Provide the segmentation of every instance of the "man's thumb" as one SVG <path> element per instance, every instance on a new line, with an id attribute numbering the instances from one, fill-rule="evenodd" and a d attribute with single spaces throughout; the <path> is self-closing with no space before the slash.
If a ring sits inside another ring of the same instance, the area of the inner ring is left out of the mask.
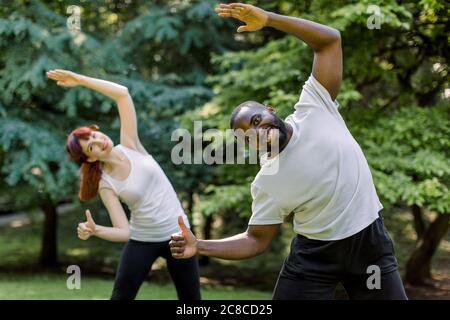
<path id="1" fill-rule="evenodd" d="M 239 33 L 247 31 L 249 31 L 248 28 L 247 24 L 246 26 L 242 26 L 238 27 L 237 32 Z"/>
<path id="2" fill-rule="evenodd" d="M 178 224 L 183 234 L 184 234 L 189 231 L 188 230 L 188 229 L 185 224 L 182 216 L 180 216 L 182 215 L 178 216 Z"/>
<path id="3" fill-rule="evenodd" d="M 93 219 L 89 209 L 87 209 L 85 213 L 86 213 L 87 224 L 90 226 L 94 226 L 95 224 L 94 220 Z"/>

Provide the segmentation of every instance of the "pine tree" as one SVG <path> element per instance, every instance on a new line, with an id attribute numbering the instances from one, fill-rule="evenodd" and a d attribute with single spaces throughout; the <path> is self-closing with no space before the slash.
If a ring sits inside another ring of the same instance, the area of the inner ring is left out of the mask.
<path id="1" fill-rule="evenodd" d="M 80 31 L 69 27 L 77 26 L 68 22 L 75 12 L 68 10 L 69 2 L 15 0 L 0 6 L 0 158 L 0 179 L 6 196 L 2 198 L 2 205 L 17 209 L 38 205 L 46 215 L 41 261 L 43 266 L 53 266 L 57 264 L 56 228 L 57 224 L 57 205 L 62 202 L 74 201 L 77 193 L 77 167 L 69 161 L 64 148 L 66 135 L 75 127 L 97 123 L 104 132 L 117 140 L 119 124 L 117 113 L 111 100 L 84 88 L 65 90 L 46 80 L 45 73 L 48 69 L 61 68 L 96 77 L 118 82 L 128 87 L 136 105 L 141 139 L 150 152 L 158 159 L 181 194 L 191 195 L 197 183 L 187 167 L 175 168 L 170 161 L 170 132 L 178 126 L 177 117 L 194 108 L 202 105 L 212 97 L 212 90 L 204 80 L 212 68 L 209 57 L 211 53 L 225 51 L 233 33 L 214 13 L 214 1 L 179 2 L 153 1 L 113 2 L 93 1 L 80 3 Z M 18 193 L 24 190 L 30 190 L 26 194 Z"/>

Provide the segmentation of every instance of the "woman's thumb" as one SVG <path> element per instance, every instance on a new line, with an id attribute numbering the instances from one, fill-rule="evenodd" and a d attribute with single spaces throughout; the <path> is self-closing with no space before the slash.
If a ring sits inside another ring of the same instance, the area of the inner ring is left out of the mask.
<path id="1" fill-rule="evenodd" d="M 93 219 L 89 209 L 87 209 L 85 213 L 86 213 L 87 224 L 91 227 L 96 225 L 95 224 L 95 223 Z"/>

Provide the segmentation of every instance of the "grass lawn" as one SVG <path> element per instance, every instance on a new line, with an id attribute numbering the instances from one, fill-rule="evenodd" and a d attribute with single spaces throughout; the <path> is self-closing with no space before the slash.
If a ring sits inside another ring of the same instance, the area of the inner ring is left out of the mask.
<path id="1" fill-rule="evenodd" d="M 81 277 L 81 289 L 77 289 L 69 290 L 66 285 L 68 275 L 64 274 L 59 275 L 55 274 L 28 274 L 0 273 L 0 300 L 14 299 L 23 300 L 64 300 L 77 299 L 88 300 L 109 299 L 113 285 L 113 279 L 106 279 L 91 277 Z M 264 300 L 271 299 L 271 292 L 267 292 L 224 286 L 206 286 L 202 285 L 202 298 L 208 300 L 212 299 L 217 300 Z M 137 297 L 138 300 L 158 300 L 177 299 L 175 289 L 171 283 L 164 284 L 145 282 L 142 286 Z"/>
<path id="2" fill-rule="evenodd" d="M 58 223 L 58 254 L 61 271 L 43 272 L 37 267 L 41 247 L 42 227 L 42 212 L 31 212 L 29 222 L 21 224 L 0 226 L 0 299 L 109 299 L 113 284 L 113 275 L 119 261 L 123 244 L 117 244 L 94 238 L 84 242 L 77 238 L 75 229 L 79 221 L 83 221 L 84 208 L 79 207 L 60 217 Z M 282 236 L 287 246 L 277 248 L 283 254 L 274 258 L 267 253 L 259 257 L 243 261 L 215 261 L 208 267 L 201 267 L 201 276 L 206 280 L 202 282 L 202 299 L 269 299 L 279 270 L 293 234 L 290 226 L 286 222 Z M 384 215 L 386 225 L 394 241 L 400 272 L 404 274 L 404 267 L 416 245 L 415 233 L 412 226 L 412 219 L 409 211 L 389 211 Z M 421 294 L 416 297 L 436 296 L 436 292 L 445 299 L 450 299 L 450 232 L 441 243 L 433 259 L 432 272 L 443 284 L 441 289 L 430 288 L 430 294 L 425 295 Z M 150 282 L 143 283 L 137 299 L 176 299 L 175 289 L 170 281 L 163 281 L 150 277 Z M 66 286 L 67 275 L 65 271 L 66 266 L 74 264 L 79 265 L 83 271 L 80 290 L 68 290 Z M 108 217 L 99 210 L 91 209 L 98 224 L 109 224 Z M 165 267 L 161 259 L 154 264 L 154 269 L 160 270 Z M 272 270 L 270 274 L 262 273 L 266 269 Z"/>
<path id="3" fill-rule="evenodd" d="M 38 211 L 30 213 L 30 222 L 23 224 L 0 226 L 0 300 L 5 299 L 109 299 L 114 282 L 113 275 L 118 263 L 123 244 L 118 244 L 94 238 L 87 241 L 80 241 L 76 235 L 76 227 L 79 221 L 82 221 L 84 209 L 79 209 L 60 217 L 58 224 L 58 254 L 61 267 L 60 271 L 45 272 L 35 271 L 41 247 L 42 227 L 42 214 Z M 271 290 L 260 291 L 215 284 L 202 284 L 202 299 L 271 299 Z M 138 295 L 137 299 L 176 299 L 176 292 L 171 281 L 153 281 L 150 277 L 150 281 L 143 284 Z M 87 275 L 81 275 L 81 290 L 69 290 L 66 286 L 66 282 L 69 275 L 65 273 L 65 267 L 72 264 L 78 265 L 89 274 L 92 270 L 97 274 L 105 270 L 105 276 Z M 93 210 L 99 223 L 108 224 L 108 220 Z M 158 259 L 155 265 L 158 270 L 165 265 L 163 259 Z"/>

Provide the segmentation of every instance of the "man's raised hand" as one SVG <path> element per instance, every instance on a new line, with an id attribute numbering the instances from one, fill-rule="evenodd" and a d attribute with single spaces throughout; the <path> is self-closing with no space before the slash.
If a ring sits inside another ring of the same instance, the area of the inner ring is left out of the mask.
<path id="1" fill-rule="evenodd" d="M 220 4 L 215 10 L 218 16 L 225 17 L 232 17 L 241 21 L 245 23 L 245 26 L 240 26 L 237 30 L 237 32 L 256 31 L 262 29 L 268 23 L 269 17 L 269 13 L 257 7 L 251 5 L 239 3 L 232 3 L 230 4 Z"/>

